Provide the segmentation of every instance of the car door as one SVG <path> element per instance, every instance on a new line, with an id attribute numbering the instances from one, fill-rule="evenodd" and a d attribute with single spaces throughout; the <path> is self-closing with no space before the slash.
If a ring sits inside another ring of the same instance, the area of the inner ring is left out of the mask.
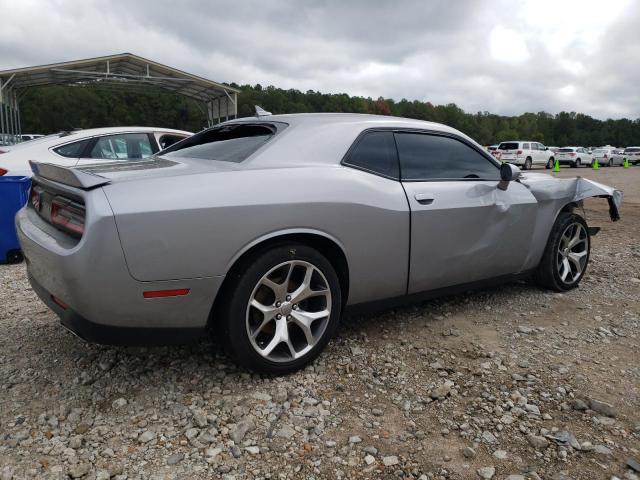
<path id="1" fill-rule="evenodd" d="M 115 134 L 95 137 L 85 153 L 85 156 L 78 161 L 78 165 L 87 165 L 112 161 L 123 161 L 138 160 L 146 158 L 157 152 L 158 148 L 153 135 L 145 132 L 133 132 L 129 133 Z"/>
<path id="2" fill-rule="evenodd" d="M 534 160 L 532 156 L 531 147 L 530 143 L 526 142 L 528 143 L 522 143 L 522 148 L 523 152 L 522 156 L 523 160 L 523 166 L 526 161 L 526 157 L 531 157 L 532 161 Z"/>
<path id="3" fill-rule="evenodd" d="M 506 189 L 499 188 L 499 165 L 472 144 L 459 137 L 430 132 L 397 131 L 395 136 L 400 162 L 401 180 L 406 192 L 411 212 L 411 248 L 410 252 L 409 293 L 413 293 L 472 282 L 519 272 L 523 268 L 534 228 L 537 202 L 528 189 L 518 182 L 510 182 Z"/>
<path id="4" fill-rule="evenodd" d="M 540 143 L 536 143 L 536 153 L 537 163 L 544 164 L 546 164 L 549 158 L 548 151 L 545 150 L 545 146 Z"/>
<path id="5" fill-rule="evenodd" d="M 585 148 L 583 148 L 584 155 L 586 156 L 588 160 L 586 161 L 591 165 L 593 162 L 593 155 Z"/>
<path id="6" fill-rule="evenodd" d="M 535 165 L 538 161 L 538 144 L 534 142 L 531 142 L 531 146 L 529 151 L 529 155 L 531 158 L 531 163 Z"/>

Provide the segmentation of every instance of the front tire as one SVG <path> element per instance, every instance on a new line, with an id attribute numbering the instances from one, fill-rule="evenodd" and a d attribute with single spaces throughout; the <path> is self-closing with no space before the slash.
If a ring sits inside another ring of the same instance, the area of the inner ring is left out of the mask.
<path id="1" fill-rule="evenodd" d="M 542 287 L 561 292 L 570 290 L 577 287 L 585 273 L 590 255 L 590 238 L 586 221 L 579 215 L 573 213 L 561 212 L 556 220 L 552 229 L 541 261 L 534 274 L 534 280 Z"/>
<path id="2" fill-rule="evenodd" d="M 336 272 L 329 260 L 316 250 L 305 245 L 292 243 L 276 246 L 259 254 L 236 270 L 227 291 L 230 295 L 220 322 L 222 329 L 222 342 L 230 357 L 237 363 L 252 370 L 264 373 L 283 374 L 298 370 L 312 361 L 319 355 L 335 332 L 341 315 L 342 299 L 340 285 Z"/>

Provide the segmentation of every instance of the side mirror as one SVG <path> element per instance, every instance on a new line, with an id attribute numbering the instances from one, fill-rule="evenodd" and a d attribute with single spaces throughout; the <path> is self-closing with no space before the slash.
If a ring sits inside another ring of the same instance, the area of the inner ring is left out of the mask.
<path id="1" fill-rule="evenodd" d="M 508 182 L 517 180 L 521 175 L 521 170 L 515 165 L 508 163 L 503 163 L 500 168 L 500 174 L 502 182 Z"/>

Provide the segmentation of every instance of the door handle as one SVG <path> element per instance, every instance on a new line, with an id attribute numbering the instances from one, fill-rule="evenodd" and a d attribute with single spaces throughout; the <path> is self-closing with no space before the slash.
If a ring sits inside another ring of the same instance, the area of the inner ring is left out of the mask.
<path id="1" fill-rule="evenodd" d="M 429 205 L 433 203 L 434 201 L 434 197 L 432 194 L 428 193 L 419 193 L 414 195 L 414 197 L 416 201 L 422 205 Z"/>

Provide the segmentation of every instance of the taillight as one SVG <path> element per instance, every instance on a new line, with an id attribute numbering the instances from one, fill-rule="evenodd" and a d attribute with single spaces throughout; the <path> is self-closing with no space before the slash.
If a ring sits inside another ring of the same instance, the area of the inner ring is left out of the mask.
<path id="1" fill-rule="evenodd" d="M 39 191 L 35 186 L 31 188 L 30 197 L 30 202 L 34 209 L 39 212 L 41 207 L 41 191 Z"/>
<path id="2" fill-rule="evenodd" d="M 0 176 L 4 176 L 8 171 L 4 169 L 0 168 Z"/>
<path id="3" fill-rule="evenodd" d="M 0 149 L 0 154 L 8 153 L 6 152 L 8 151 L 1 150 Z"/>
<path id="4" fill-rule="evenodd" d="M 605 159 L 609 158 L 607 157 L 609 156 L 605 153 L 603 157 Z"/>
<path id="5" fill-rule="evenodd" d="M 50 215 L 52 224 L 76 236 L 82 236 L 84 232 L 85 216 L 85 210 L 83 206 L 70 200 L 60 197 L 55 197 L 51 203 L 51 210 Z"/>
<path id="6" fill-rule="evenodd" d="M 521 150 L 519 150 L 515 153 L 518 155 L 524 154 L 523 153 L 523 151 Z"/>
<path id="7" fill-rule="evenodd" d="M 575 152 L 573 152 L 569 153 L 570 156 L 573 157 L 577 155 Z"/>

